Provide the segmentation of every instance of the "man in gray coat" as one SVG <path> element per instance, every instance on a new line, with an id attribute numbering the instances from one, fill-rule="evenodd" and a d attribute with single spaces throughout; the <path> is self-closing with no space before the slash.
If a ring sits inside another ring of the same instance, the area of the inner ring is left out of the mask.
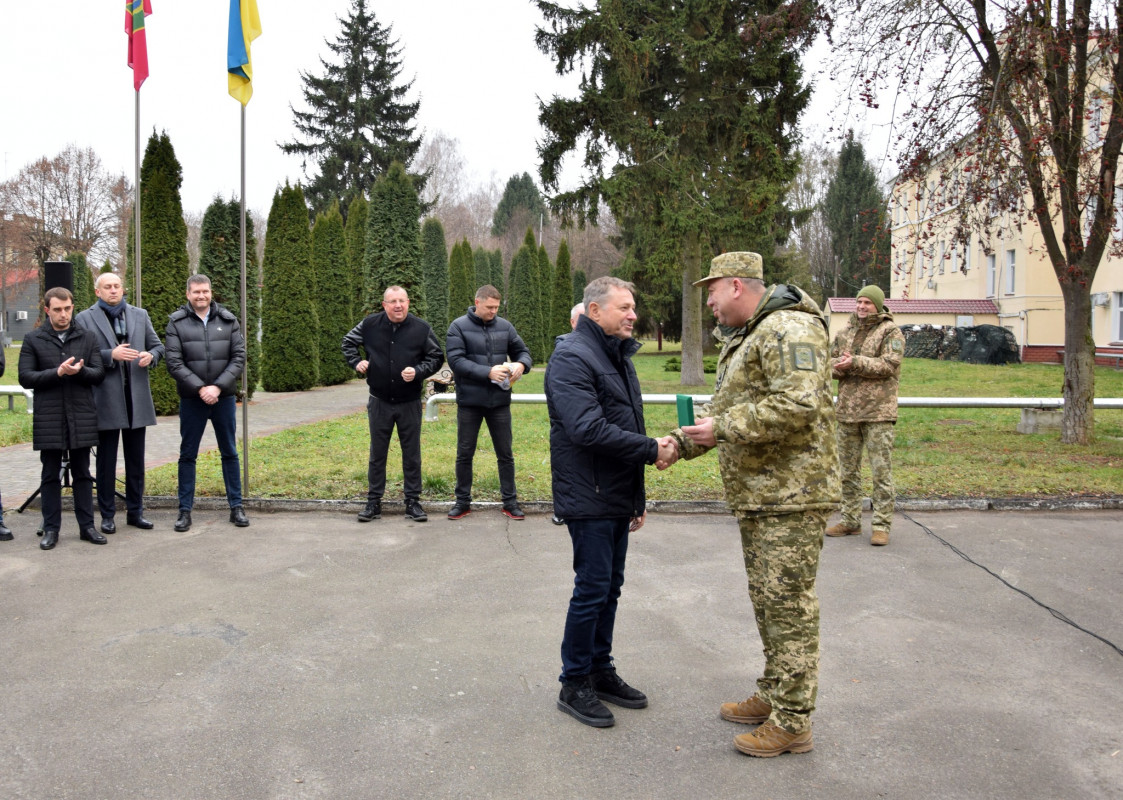
<path id="1" fill-rule="evenodd" d="M 92 333 L 97 343 L 105 370 L 105 380 L 94 389 L 98 426 L 98 447 L 96 459 L 97 500 L 101 515 L 101 532 L 115 534 L 115 498 L 118 443 L 123 443 L 125 474 L 126 523 L 147 531 L 154 525 L 143 516 L 146 427 L 157 424 L 150 386 L 149 373 L 163 359 L 164 347 L 155 331 L 147 311 L 124 302 L 124 289 L 120 278 L 111 272 L 98 275 L 94 288 L 99 301 L 76 316 L 76 325 Z"/>

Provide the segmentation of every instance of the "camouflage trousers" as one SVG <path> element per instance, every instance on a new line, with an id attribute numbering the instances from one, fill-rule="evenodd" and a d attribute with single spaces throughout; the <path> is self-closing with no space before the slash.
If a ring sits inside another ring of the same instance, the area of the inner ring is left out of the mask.
<path id="1" fill-rule="evenodd" d="M 789 732 L 801 733 L 811 729 L 810 715 L 814 709 L 817 694 L 819 655 L 819 606 L 815 584 L 828 511 L 805 511 L 785 514 L 748 514 L 738 517 L 750 595 L 765 658 L 764 674 L 757 681 L 757 694 L 772 705 L 770 720 Z"/>
<path id="2" fill-rule="evenodd" d="M 852 528 L 861 528 L 862 495 L 861 467 L 863 446 L 868 453 L 873 485 L 871 498 L 873 515 L 871 524 L 874 529 L 890 531 L 895 503 L 895 493 L 891 471 L 891 463 L 894 441 L 895 425 L 890 422 L 839 423 L 838 431 L 839 457 L 842 475 L 842 497 L 841 510 L 842 524 Z"/>

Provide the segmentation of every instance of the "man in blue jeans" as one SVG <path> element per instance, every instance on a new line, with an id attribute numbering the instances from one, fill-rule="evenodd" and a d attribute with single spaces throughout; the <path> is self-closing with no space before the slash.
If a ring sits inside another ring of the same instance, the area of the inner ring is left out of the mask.
<path id="1" fill-rule="evenodd" d="M 192 523 L 191 513 L 195 495 L 196 461 L 200 443 L 208 421 L 212 423 L 221 456 L 222 471 L 230 513 L 230 521 L 239 528 L 250 525 L 243 508 L 239 459 L 236 446 L 236 388 L 246 361 L 246 348 L 237 317 L 224 307 L 212 300 L 211 281 L 206 275 L 198 274 L 190 277 L 187 283 L 187 303 L 171 314 L 166 332 L 165 359 L 170 373 L 175 380 L 180 400 L 181 447 L 178 468 L 179 515 L 173 529 L 180 532 L 188 530 Z"/>
<path id="2" fill-rule="evenodd" d="M 563 668 L 557 708 L 591 727 L 613 726 L 615 719 L 602 700 L 627 708 L 646 708 L 647 697 L 617 676 L 612 657 L 614 622 L 624 576 L 629 533 L 641 529 L 645 519 L 644 465 L 674 460 L 670 439 L 658 440 L 646 436 L 641 391 L 631 358 L 640 345 L 631 337 L 636 317 L 632 284 L 609 276 L 592 281 L 584 291 L 585 314 L 577 320 L 574 333 L 560 339 L 546 370 L 545 385 L 549 411 L 552 484 L 555 512 L 567 524 L 573 545 L 574 589 L 567 615 L 561 653 Z"/>

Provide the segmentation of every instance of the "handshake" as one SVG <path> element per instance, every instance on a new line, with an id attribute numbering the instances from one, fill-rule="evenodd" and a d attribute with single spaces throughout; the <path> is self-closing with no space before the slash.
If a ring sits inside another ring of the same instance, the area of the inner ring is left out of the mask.
<path id="1" fill-rule="evenodd" d="M 697 424 L 684 426 L 681 429 L 683 435 L 693 443 L 701 446 L 712 447 L 716 445 L 716 439 L 713 432 L 713 417 L 707 417 L 697 420 Z M 680 456 L 678 443 L 674 437 L 669 435 L 656 439 L 658 451 L 655 467 L 660 470 L 665 470 L 677 461 Z"/>

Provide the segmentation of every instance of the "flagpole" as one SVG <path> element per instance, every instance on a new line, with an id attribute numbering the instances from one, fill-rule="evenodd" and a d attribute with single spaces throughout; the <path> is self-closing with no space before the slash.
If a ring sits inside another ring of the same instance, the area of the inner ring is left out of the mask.
<path id="1" fill-rule="evenodd" d="M 132 299 L 132 305 L 142 308 L 141 284 L 141 221 L 140 198 L 140 122 L 139 118 L 140 108 L 140 91 L 138 87 L 135 91 L 135 130 L 134 153 L 134 254 L 135 276 L 135 295 Z"/>
<path id="2" fill-rule="evenodd" d="M 242 389 L 243 401 L 242 406 L 243 454 L 243 497 L 249 492 L 250 481 L 249 456 L 250 455 L 248 413 L 249 398 L 248 385 L 250 347 L 248 343 L 251 335 L 256 336 L 256 332 L 250 332 L 247 323 L 246 224 L 246 179 L 245 174 L 246 152 L 246 106 L 241 104 L 240 169 L 240 238 L 241 322 L 244 340 L 246 344 L 246 364 L 242 371 Z"/>

